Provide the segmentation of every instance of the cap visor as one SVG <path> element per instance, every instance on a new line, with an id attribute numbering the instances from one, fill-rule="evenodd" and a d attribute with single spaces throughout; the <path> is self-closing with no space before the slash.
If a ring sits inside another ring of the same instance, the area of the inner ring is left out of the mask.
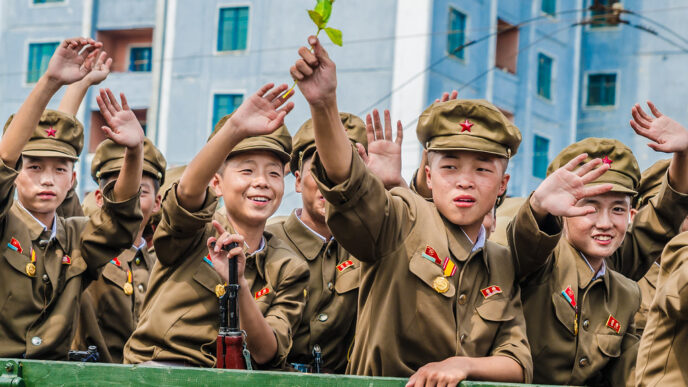
<path id="1" fill-rule="evenodd" d="M 57 151 L 51 150 L 27 150 L 22 152 L 22 156 L 35 157 L 47 157 L 64 158 L 69 159 L 76 162 L 79 158 L 72 155 Z"/>

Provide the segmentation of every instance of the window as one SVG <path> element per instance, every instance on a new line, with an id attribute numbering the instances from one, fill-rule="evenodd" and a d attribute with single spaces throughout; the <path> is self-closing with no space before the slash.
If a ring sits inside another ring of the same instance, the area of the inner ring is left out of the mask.
<path id="1" fill-rule="evenodd" d="M 556 0 L 541 0 L 541 9 L 542 13 L 553 16 L 555 16 L 556 12 Z"/>
<path id="2" fill-rule="evenodd" d="M 221 118 L 231 113 L 242 103 L 243 99 L 243 95 L 239 94 L 214 94 L 213 109 L 213 128 Z"/>
<path id="3" fill-rule="evenodd" d="M 220 9 L 219 15 L 217 51 L 228 51 L 245 50 L 247 45 L 248 19 L 249 7 L 233 7 L 231 8 L 224 8 Z"/>
<path id="4" fill-rule="evenodd" d="M 465 44 L 466 32 L 466 15 L 458 10 L 451 8 L 449 13 L 448 30 L 449 30 L 448 35 L 447 50 L 449 55 L 460 59 L 464 59 L 464 49 L 460 48 Z"/>
<path id="5" fill-rule="evenodd" d="M 614 4 L 619 2 L 619 0 L 591 0 L 591 17 L 593 21 L 590 26 L 593 28 L 605 27 L 618 25 L 618 14 L 616 14 L 612 11 Z"/>
<path id="6" fill-rule="evenodd" d="M 129 71 L 134 72 L 150 72 L 151 68 L 152 48 L 150 47 L 130 47 L 129 64 Z"/>
<path id="7" fill-rule="evenodd" d="M 551 100 L 551 91 L 552 71 L 552 67 L 553 59 L 541 53 L 538 56 L 538 64 L 537 87 L 537 93 L 544 98 Z"/>
<path id="8" fill-rule="evenodd" d="M 496 47 L 496 53 L 495 66 L 508 72 L 514 74 L 516 73 L 518 54 L 518 49 L 519 31 L 517 27 L 502 20 L 498 20 L 498 31 Z"/>
<path id="9" fill-rule="evenodd" d="M 587 97 L 587 106 L 615 106 L 616 82 L 616 74 L 588 74 Z"/>
<path id="10" fill-rule="evenodd" d="M 534 137 L 533 163 L 532 172 L 533 176 L 542 179 L 546 179 L 546 174 L 549 162 L 548 158 L 549 148 L 549 139 L 536 135 Z"/>
<path id="11" fill-rule="evenodd" d="M 35 83 L 46 70 L 51 57 L 55 50 L 58 46 L 59 42 L 53 42 L 49 43 L 33 43 L 29 44 L 29 54 L 26 83 Z"/>
<path id="12" fill-rule="evenodd" d="M 33 0 L 33 3 L 36 4 L 57 3 L 64 2 L 64 0 Z"/>

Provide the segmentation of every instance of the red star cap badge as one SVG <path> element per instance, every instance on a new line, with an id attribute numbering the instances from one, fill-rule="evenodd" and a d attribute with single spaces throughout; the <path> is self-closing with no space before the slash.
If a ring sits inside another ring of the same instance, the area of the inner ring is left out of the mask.
<path id="1" fill-rule="evenodd" d="M 461 133 L 463 133 L 465 131 L 471 132 L 471 128 L 474 124 L 467 120 L 464 121 L 464 122 L 460 124 L 461 128 Z"/>
<path id="2" fill-rule="evenodd" d="M 607 164 L 611 167 L 612 162 L 613 162 L 612 160 L 608 158 L 609 157 L 605 155 L 603 159 L 602 158 L 602 162 L 605 164 Z"/>
<path id="3" fill-rule="evenodd" d="M 45 129 L 46 132 L 48 137 L 55 137 L 56 135 L 56 131 L 52 126 L 47 129 Z"/>

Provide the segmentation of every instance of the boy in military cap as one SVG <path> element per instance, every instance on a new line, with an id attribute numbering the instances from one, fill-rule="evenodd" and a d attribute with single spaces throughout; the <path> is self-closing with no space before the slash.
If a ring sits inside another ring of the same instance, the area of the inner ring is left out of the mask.
<path id="1" fill-rule="evenodd" d="M 521 208 L 508 229 L 509 242 L 523 291 L 524 308 L 534 360 L 534 382 L 556 384 L 622 385 L 633 381 L 632 369 L 637 351 L 637 338 L 633 334 L 633 317 L 641 303 L 637 284 L 626 276 L 636 280 L 644 275 L 668 240 L 675 235 L 688 209 L 688 131 L 659 125 L 650 126 L 653 119 L 641 117 L 634 106 L 632 125 L 636 132 L 653 141 L 649 146 L 660 151 L 674 153 L 674 157 L 657 196 L 635 216 L 630 227 L 631 198 L 637 193 L 640 176 L 638 165 L 630 149 L 617 140 L 589 138 L 567 147 L 553 161 L 548 169 L 548 175 Z"/>
<path id="2" fill-rule="evenodd" d="M 148 285 L 149 276 L 157 257 L 148 250 L 143 234 L 152 214 L 160 209 L 161 196 L 158 192 L 165 179 L 166 159 L 147 137 L 144 141 L 144 156 L 141 186 L 140 203 L 143 219 L 133 246 L 118 256 L 113 258 L 105 267 L 100 277 L 88 286 L 82 297 L 77 331 L 73 344 L 74 349 L 85 350 L 92 344 L 98 348 L 101 362 L 122 363 L 124 345 L 131 335 L 137 324 Z M 118 177 L 124 158 L 125 148 L 106 138 L 97 148 L 91 166 L 91 176 L 100 186 L 94 193 L 99 208 L 103 205 L 102 189 Z"/>
<path id="3" fill-rule="evenodd" d="M 143 131 L 120 119 L 121 109 L 116 101 L 107 101 L 109 112 L 104 114 L 110 127 L 102 127 L 107 136 L 127 149 L 121 177 L 104 188 L 105 203 L 102 210 L 90 218 L 61 218 L 54 213 L 73 184 L 75 174 L 73 167 L 83 144 L 83 129 L 73 117 L 57 111 L 44 110 L 49 100 L 60 87 L 83 78 L 90 71 L 94 58 L 93 52 L 102 45 L 90 39 L 78 38 L 66 40 L 59 45 L 49 63 L 47 69 L 15 116 L 8 121 L 0 146 L 0 241 L 6 247 L 3 252 L 4 265 L 0 266 L 0 298 L 3 303 L 0 324 L 0 356 L 65 360 L 74 334 L 72 321 L 76 319 L 80 297 L 85 281 L 96 278 L 101 267 L 131 244 L 141 221 L 141 214 L 138 208 L 138 192 L 141 174 Z M 15 185 L 17 196 L 14 200 Z"/>
<path id="4" fill-rule="evenodd" d="M 234 256 L 239 255 L 239 303 L 241 328 L 247 332 L 247 345 L 255 364 L 261 368 L 281 368 L 292 345 L 291 335 L 300 321 L 305 302 L 303 293 L 308 281 L 308 267 L 286 244 L 264 230 L 265 223 L 278 207 L 284 191 L 284 164 L 289 161 L 291 137 L 282 123 L 285 115 L 293 108 L 292 102 L 280 109 L 285 100 L 279 96 L 287 87 L 268 84 L 249 98 L 230 116 L 225 117 L 217 124 L 215 134 L 186 168 L 178 184 L 174 184 L 165 194 L 162 206 L 162 219 L 155 234 L 154 243 L 158 261 L 151 275 L 150 285 L 139 324 L 125 347 L 125 363 L 153 362 L 211 367 L 216 363 L 215 351 L 219 317 L 218 298 L 223 295 L 227 261 L 218 250 L 232 242 L 239 242 L 241 247 L 230 253 Z M 217 199 L 213 191 L 225 199 L 225 211 L 213 219 Z M 208 244 L 218 237 L 215 249 L 209 254 Z M 211 179 L 214 190 L 207 187 Z M 245 272 L 241 273 L 243 265 L 245 259 Z"/>
<path id="5" fill-rule="evenodd" d="M 327 202 L 327 223 L 336 239 L 362 262 L 362 276 L 359 291 L 359 315 L 348 373 L 382 376 L 411 376 L 408 385 L 456 384 L 463 379 L 482 379 L 517 382 L 530 381 L 532 367 L 518 287 L 514 287 L 514 269 L 510 262 L 508 250 L 484 239 L 483 218 L 493 207 L 499 194 L 504 191 L 508 179 L 504 175 L 509 158 L 515 154 L 521 139 L 520 134 L 495 107 L 484 101 L 457 100 L 433 104 L 419 119 L 418 137 L 431 154 L 426 172 L 433 197 L 432 204 L 406 188 L 385 189 L 384 184 L 365 167 L 342 130 L 337 109 L 335 66 L 316 37 L 308 38 L 314 52 L 302 46 L 299 50 L 300 58 L 290 71 L 310 105 L 317 151 L 311 172 Z"/>

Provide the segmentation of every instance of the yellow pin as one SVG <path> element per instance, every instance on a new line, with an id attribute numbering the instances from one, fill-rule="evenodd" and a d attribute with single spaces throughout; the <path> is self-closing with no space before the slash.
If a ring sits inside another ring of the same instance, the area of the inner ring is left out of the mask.
<path id="1" fill-rule="evenodd" d="M 32 277 L 35 276 L 36 272 L 36 266 L 32 263 L 28 263 L 26 266 L 26 271 L 27 275 Z"/>
<path id="2" fill-rule="evenodd" d="M 133 292 L 133 285 L 130 283 L 128 282 L 124 284 L 123 289 L 125 294 L 127 295 L 131 295 Z"/>
<path id="3" fill-rule="evenodd" d="M 221 284 L 217 284 L 215 288 L 215 293 L 218 298 L 220 298 L 224 296 L 226 292 L 225 285 Z"/>
<path id="4" fill-rule="evenodd" d="M 449 289 L 449 282 L 446 278 L 442 276 L 439 276 L 433 280 L 433 288 L 439 293 L 444 293 L 448 291 Z"/>

